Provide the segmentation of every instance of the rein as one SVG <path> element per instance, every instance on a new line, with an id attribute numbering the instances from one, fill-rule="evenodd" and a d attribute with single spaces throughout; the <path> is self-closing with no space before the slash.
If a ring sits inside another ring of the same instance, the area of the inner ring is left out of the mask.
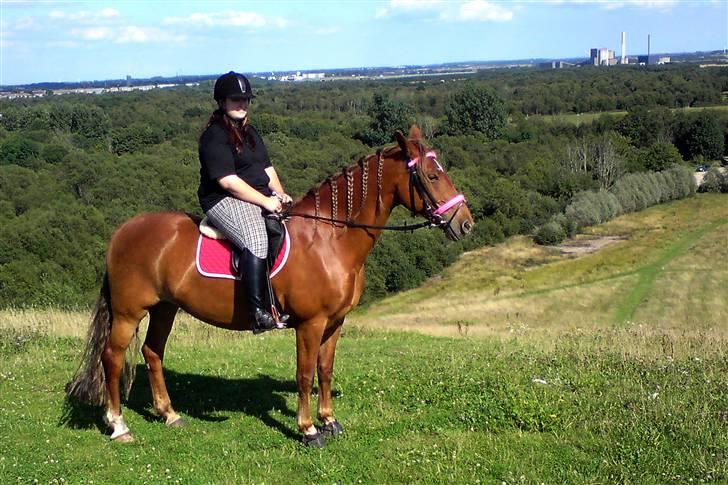
<path id="1" fill-rule="evenodd" d="M 442 221 L 435 223 L 428 220 L 423 222 L 411 225 L 406 224 L 395 226 L 386 225 L 382 226 L 378 225 L 361 224 L 354 221 L 337 219 L 301 213 L 284 212 L 280 213 L 267 214 L 265 217 L 278 220 L 285 220 L 291 217 L 298 217 L 328 222 L 334 224 L 338 224 L 353 228 L 399 231 L 413 231 L 422 228 L 437 228 L 450 223 L 447 221 Z"/>
<path id="2" fill-rule="evenodd" d="M 427 220 L 413 225 L 406 224 L 393 226 L 387 225 L 373 225 L 359 223 L 348 219 L 344 220 L 302 213 L 285 212 L 268 214 L 265 217 L 282 221 L 292 217 L 298 217 L 343 225 L 347 227 L 356 228 L 395 231 L 413 231 L 422 228 L 438 228 L 447 229 L 454 218 L 465 203 L 465 197 L 461 194 L 457 195 L 438 207 L 436 199 L 431 194 L 424 185 L 418 172 L 420 156 L 410 160 L 407 165 L 410 177 L 409 187 L 412 217 L 416 215 L 414 209 L 415 205 L 414 196 L 416 190 L 421 199 L 425 210 Z M 443 219 L 442 214 L 456 206 L 458 206 L 449 219 Z M 426 157 L 435 157 L 435 152 L 427 152 Z M 438 162 L 435 162 L 440 170 L 443 171 Z"/>

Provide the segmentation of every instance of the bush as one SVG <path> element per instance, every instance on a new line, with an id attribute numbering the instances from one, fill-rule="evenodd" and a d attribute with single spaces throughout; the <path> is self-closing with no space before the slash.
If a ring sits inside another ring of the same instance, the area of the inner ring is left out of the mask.
<path id="1" fill-rule="evenodd" d="M 551 245 L 558 244 L 566 238 L 566 232 L 562 226 L 555 221 L 551 221 L 539 227 L 534 236 L 534 239 L 537 244 L 546 245 Z"/>
<path id="2" fill-rule="evenodd" d="M 565 214 L 567 218 L 574 221 L 578 228 L 601 223 L 615 217 L 623 212 L 622 206 L 615 195 L 604 190 L 598 192 L 590 191 L 579 192 L 565 210 Z"/>
<path id="3" fill-rule="evenodd" d="M 563 213 L 559 213 L 552 217 L 551 221 L 556 223 L 562 227 L 566 233 L 566 237 L 572 238 L 577 234 L 578 230 L 578 225 L 576 220 L 569 218 Z"/>
<path id="4" fill-rule="evenodd" d="M 712 167 L 706 174 L 699 188 L 699 192 L 703 192 L 724 193 L 728 192 L 728 174 L 721 173 L 718 168 Z"/>

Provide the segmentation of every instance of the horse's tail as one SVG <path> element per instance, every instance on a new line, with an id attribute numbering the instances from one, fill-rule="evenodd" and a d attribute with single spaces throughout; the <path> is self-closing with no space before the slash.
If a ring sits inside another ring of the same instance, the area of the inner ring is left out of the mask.
<path id="1" fill-rule="evenodd" d="M 106 273 L 92 316 L 87 335 L 87 340 L 81 363 L 72 380 L 66 386 L 66 394 L 68 398 L 73 398 L 88 404 L 100 406 L 106 404 L 107 394 L 104 371 L 102 366 L 101 357 L 110 336 L 112 320 L 111 313 L 111 303 L 108 276 Z"/>

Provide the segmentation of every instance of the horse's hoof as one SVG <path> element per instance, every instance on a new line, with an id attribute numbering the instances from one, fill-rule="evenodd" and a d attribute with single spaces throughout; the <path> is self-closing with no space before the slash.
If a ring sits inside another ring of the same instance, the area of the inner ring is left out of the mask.
<path id="1" fill-rule="evenodd" d="M 304 434 L 302 441 L 305 446 L 309 448 L 318 448 L 318 449 L 326 447 L 326 440 L 322 433 L 315 433 L 317 434 L 310 435 Z"/>
<path id="2" fill-rule="evenodd" d="M 114 438 L 111 440 L 117 443 L 130 443 L 134 442 L 134 438 L 131 433 L 127 432 L 127 433 L 122 434 Z"/>
<path id="3" fill-rule="evenodd" d="M 186 426 L 186 422 L 184 421 L 182 417 L 178 417 L 178 418 L 170 423 L 167 424 L 168 427 L 176 428 L 178 427 L 182 427 Z"/>
<path id="4" fill-rule="evenodd" d="M 327 423 L 319 429 L 324 436 L 337 436 L 343 434 L 344 430 L 342 425 L 337 421 L 333 421 Z"/>

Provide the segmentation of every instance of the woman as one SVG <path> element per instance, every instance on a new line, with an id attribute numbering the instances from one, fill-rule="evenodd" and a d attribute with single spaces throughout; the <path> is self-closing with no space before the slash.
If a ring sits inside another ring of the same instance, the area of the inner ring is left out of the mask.
<path id="1" fill-rule="evenodd" d="M 262 211 L 279 212 L 283 203 L 288 203 L 292 199 L 285 192 L 274 168 L 271 164 L 266 148 L 259 134 L 248 122 L 248 110 L 253 94 L 249 81 L 241 74 L 231 71 L 217 79 L 214 88 L 214 98 L 218 106 L 211 116 L 199 141 L 199 156 L 201 165 L 198 198 L 203 210 L 211 222 L 241 251 L 240 272 L 247 289 L 253 332 L 258 333 L 280 327 L 279 322 L 286 320 L 283 316 L 278 320 L 271 314 L 272 304 L 269 297 L 267 260 L 268 238 Z"/>

